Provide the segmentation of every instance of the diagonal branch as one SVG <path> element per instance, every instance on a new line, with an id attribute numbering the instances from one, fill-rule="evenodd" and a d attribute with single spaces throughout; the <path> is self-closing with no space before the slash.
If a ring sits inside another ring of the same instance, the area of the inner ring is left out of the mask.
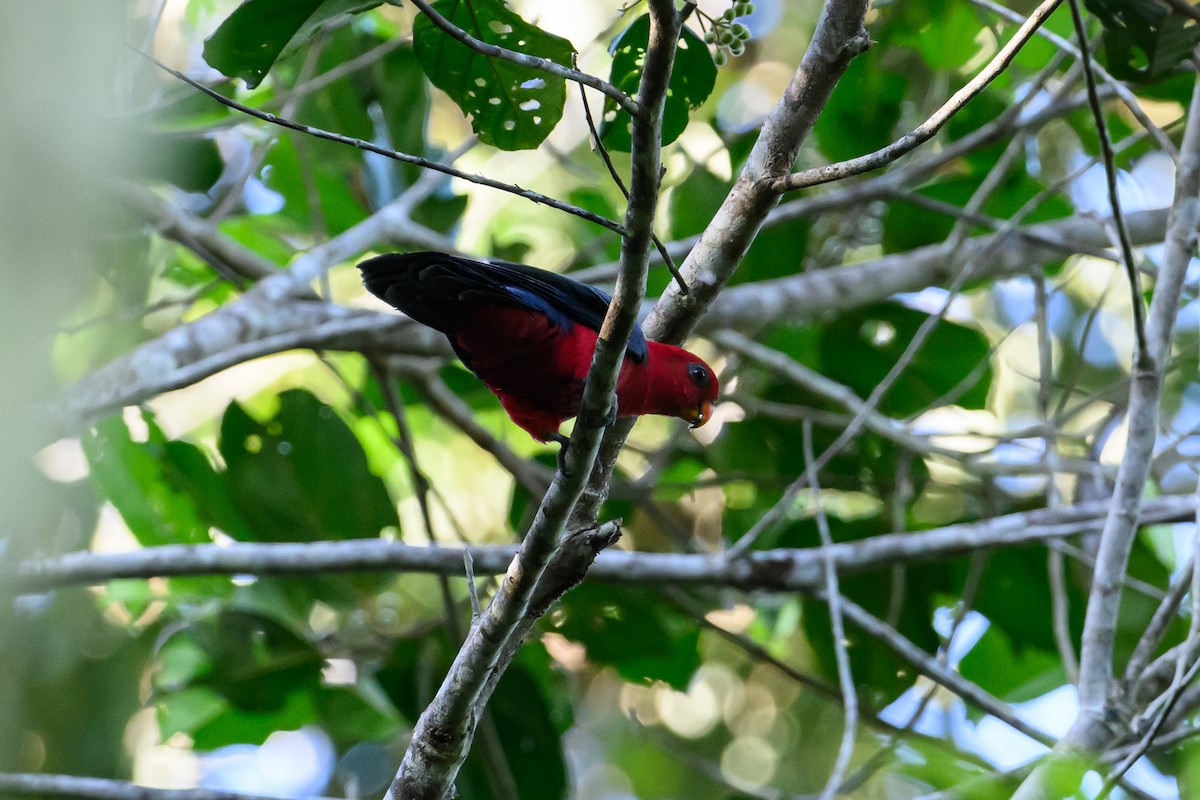
<path id="1" fill-rule="evenodd" d="M 933 137 L 940 129 L 972 99 L 1005 70 L 1017 53 L 1058 6 L 1062 0 L 1044 0 L 1005 45 L 981 71 L 920 126 L 891 144 L 875 152 L 845 161 L 795 173 L 777 179 L 771 184 L 774 190 L 781 193 L 839 180 L 880 168 L 910 152 Z"/>
<path id="2" fill-rule="evenodd" d="M 1174 144 L 1161 128 L 1152 121 L 1141 106 L 1137 97 L 1127 85 L 1116 79 L 1101 65 L 1093 61 L 1091 70 L 1105 82 L 1107 88 L 1114 93 L 1162 149 L 1175 160 L 1178 158 L 1178 151 Z M 1024 23 L 1025 17 L 1016 12 L 991 0 L 969 0 L 975 5 L 1019 25 Z M 1061 50 L 1077 58 L 1081 58 L 1081 50 L 1073 44 L 1044 26 L 1037 30 L 1037 36 L 1045 39 Z"/>
<path id="3" fill-rule="evenodd" d="M 506 192 L 581 218 L 624 236 L 625 228 L 618 222 L 538 192 L 462 170 L 421 157 L 383 147 L 374 143 L 307 125 L 248 106 L 223 95 L 159 61 L 148 54 L 137 52 L 161 69 L 223 105 L 260 120 L 322 139 L 346 145 L 391 159 L 441 173 L 473 183 Z"/>
<path id="4" fill-rule="evenodd" d="M 131 182 L 122 182 L 116 186 L 116 195 L 125 205 L 154 226 L 157 232 L 178 242 L 194 252 L 218 271 L 227 271 L 238 277 L 256 281 L 278 272 L 278 267 L 271 261 L 217 230 L 213 223 L 182 210 L 151 190 Z"/>
<path id="5" fill-rule="evenodd" d="M 870 45 L 864 25 L 868 0 L 827 0 L 801 63 L 777 105 L 768 116 L 742 172 L 680 269 L 690 290 L 686 296 L 672 283 L 659 299 L 644 326 L 648 338 L 675 343 L 682 341 L 724 288 L 780 197 L 767 180 L 788 171 L 836 84 L 852 60 Z M 629 420 L 619 421 L 604 439 L 599 468 L 590 480 L 587 494 L 575 512 L 574 522 L 581 526 L 596 518 L 607 492 L 616 458 L 633 424 Z"/>
<path id="6" fill-rule="evenodd" d="M 518 647 L 524 622 L 543 613 L 546 599 L 538 593 L 542 576 L 552 572 L 554 562 L 573 561 L 581 543 L 595 546 L 587 537 L 564 537 L 567 520 L 577 502 L 596 458 L 608 410 L 613 402 L 617 376 L 644 292 L 659 187 L 662 115 L 682 21 L 671 0 L 651 0 L 650 38 L 639 93 L 640 115 L 633 118 L 632 172 L 622 251 L 622 267 L 584 386 L 580 412 L 562 463 L 498 591 L 472 627 L 432 702 L 422 713 L 388 796 L 397 800 L 441 800 L 453 793 L 453 782 L 471 744 L 482 705 Z M 578 560 L 581 578 L 591 559 L 585 557 Z M 614 539 L 610 532 L 600 538 L 600 548 Z"/>
<path id="7" fill-rule="evenodd" d="M 974 261 L 976 278 L 994 278 L 1027 273 L 1031 265 L 1062 258 L 1059 247 L 1040 243 L 1011 232 L 974 236 L 963 243 L 955 260 L 947 260 L 941 243 L 847 265 L 731 287 L 718 298 L 698 325 L 701 333 L 729 328 L 752 332 L 769 323 L 785 320 L 796 324 L 887 299 L 897 293 L 912 291 L 914 287 L 947 285 L 959 271 L 961 262 Z M 1072 242 L 1080 249 L 1106 246 L 1110 240 L 1103 224 L 1097 220 L 1077 217 L 1029 226 L 1024 230 L 1040 239 Z M 1139 246 L 1163 241 L 1168 212 L 1161 209 L 1131 213 L 1127 217 L 1133 242 Z"/>
<path id="8" fill-rule="evenodd" d="M 1006 704 L 926 653 L 897 630 L 847 598 L 842 598 L 842 608 L 846 618 L 893 651 L 896 655 L 926 677 L 1038 742 L 1049 745 L 1053 744 L 1053 738 L 1019 718 Z M 822 591 L 817 594 L 827 600 L 827 595 Z"/>

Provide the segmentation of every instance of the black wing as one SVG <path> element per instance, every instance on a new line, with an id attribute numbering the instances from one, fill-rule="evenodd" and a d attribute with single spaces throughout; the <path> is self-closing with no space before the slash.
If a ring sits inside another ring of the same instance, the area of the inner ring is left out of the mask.
<path id="1" fill-rule="evenodd" d="M 577 323 L 599 332 L 611 298 L 607 293 L 562 275 L 520 264 L 504 262 L 484 262 L 436 252 L 417 252 L 405 254 L 386 254 L 374 257 L 359 264 L 366 288 L 373 294 L 419 322 L 454 337 L 460 318 L 474 306 L 491 305 L 525 308 L 539 311 L 566 329 Z M 638 363 L 646 358 L 648 344 L 640 327 L 636 325 L 626 351 Z"/>

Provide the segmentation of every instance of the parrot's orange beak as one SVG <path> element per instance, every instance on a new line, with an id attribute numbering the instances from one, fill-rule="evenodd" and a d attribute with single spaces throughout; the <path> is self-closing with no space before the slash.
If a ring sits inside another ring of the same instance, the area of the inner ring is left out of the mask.
<path id="1" fill-rule="evenodd" d="M 691 423 L 690 427 L 694 429 L 702 426 L 712 417 L 713 407 L 710 401 L 705 400 L 696 406 L 685 408 L 680 415 L 685 420 Z"/>

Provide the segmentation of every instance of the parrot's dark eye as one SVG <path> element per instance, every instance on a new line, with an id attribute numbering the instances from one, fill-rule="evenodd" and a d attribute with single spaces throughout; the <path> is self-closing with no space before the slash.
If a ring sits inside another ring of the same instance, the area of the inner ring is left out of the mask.
<path id="1" fill-rule="evenodd" d="M 689 377 L 694 384 L 699 387 L 705 387 L 710 383 L 711 377 L 709 370 L 704 365 L 697 363 L 693 363 L 688 366 L 688 373 Z"/>

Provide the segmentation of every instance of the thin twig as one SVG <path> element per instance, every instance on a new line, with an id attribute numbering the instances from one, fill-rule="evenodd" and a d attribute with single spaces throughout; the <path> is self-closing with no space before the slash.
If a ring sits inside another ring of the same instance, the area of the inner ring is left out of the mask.
<path id="1" fill-rule="evenodd" d="M 828 602 L 834 651 L 842 697 L 844 719 L 842 736 L 833 768 L 819 796 L 819 800 L 831 800 L 843 780 L 853 753 L 858 721 L 858 700 L 847 649 L 842 611 L 842 597 L 839 589 L 836 566 L 830 553 L 833 543 L 828 521 L 821 501 L 818 478 L 813 455 L 811 422 L 803 424 L 802 445 L 824 561 L 825 591 Z"/>
<path id="2" fill-rule="evenodd" d="M 351 59 L 343 62 L 331 69 L 306 81 L 298 82 L 291 90 L 290 95 L 303 97 L 321 90 L 341 79 L 369 65 L 400 48 L 411 45 L 411 39 L 403 37 L 395 37 L 384 40 L 376 46 Z M 266 106 L 270 108 L 280 107 L 281 100 L 272 100 Z"/>
<path id="3" fill-rule="evenodd" d="M 1075 29 L 1091 109 L 1096 127 L 1107 182 L 1108 196 L 1119 241 L 1122 260 L 1130 286 L 1136 346 L 1135 361 L 1138 367 L 1144 370 L 1153 368 L 1147 348 L 1145 324 L 1145 311 L 1140 279 L 1127 226 L 1122 213 L 1119 197 L 1114 153 L 1103 111 L 1098 95 L 1085 25 L 1080 11 L 1079 0 L 1068 0 Z"/>
<path id="4" fill-rule="evenodd" d="M 494 436 L 475 419 L 475 415 L 470 407 L 448 388 L 437 374 L 431 371 L 412 371 L 408 373 L 416 390 L 433 411 L 456 427 L 482 449 L 491 454 L 499 464 L 511 474 L 524 490 L 535 496 L 542 494 L 551 481 L 551 474 L 540 465 L 523 458 Z"/>
<path id="5" fill-rule="evenodd" d="M 1052 342 L 1048 316 L 1048 295 L 1044 270 L 1037 267 L 1032 276 L 1035 292 L 1035 314 L 1039 359 L 1037 407 L 1043 445 L 1042 462 L 1046 477 L 1046 503 L 1048 508 L 1060 507 L 1062 498 L 1056 483 L 1059 461 L 1057 430 L 1050 422 L 1049 412 L 1054 374 Z M 1069 620 L 1069 598 L 1064 578 L 1064 560 L 1061 551 L 1050 547 L 1047 552 L 1047 570 L 1051 596 L 1052 628 L 1057 649 L 1069 682 L 1075 684 L 1078 680 L 1078 663 L 1071 636 Z"/>
<path id="6" fill-rule="evenodd" d="M 482 613 L 477 584 L 476 583 L 474 571 L 474 563 L 469 546 L 464 546 L 463 551 L 463 557 L 464 571 L 467 583 L 470 599 L 472 611 L 472 619 L 476 620 L 480 617 Z"/>
<path id="7" fill-rule="evenodd" d="M 1195 567 L 1194 555 L 1185 570 L 1176 576 L 1137 643 L 1132 654 L 1126 664 L 1123 680 L 1128 692 L 1141 679 L 1153 656 L 1171 624 L 1177 619 L 1178 612 L 1183 600 L 1191 589 Z"/>
<path id="8" fill-rule="evenodd" d="M 627 201 L 629 200 L 629 192 L 624 182 L 612 161 L 610 156 L 602 141 L 594 122 L 587 99 L 585 88 L 581 83 L 579 87 L 581 102 L 589 132 L 595 149 L 601 158 L 609 174 Z M 660 257 L 679 287 L 682 294 L 686 297 L 690 291 L 670 253 L 657 234 L 652 234 L 652 241 Z"/>
<path id="9" fill-rule="evenodd" d="M 1054 738 L 1020 719 L 1008 706 L 956 672 L 940 664 L 936 658 L 931 657 L 901 633 L 849 599 L 843 597 L 843 610 L 845 617 L 888 648 L 896 655 L 926 677 L 1029 737 L 1046 745 L 1053 745 Z"/>
<path id="10" fill-rule="evenodd" d="M 592 222 L 622 236 L 628 235 L 625 227 L 620 223 L 540 193 L 480 175 L 466 172 L 428 159 L 379 146 L 361 139 L 346 136 L 299 123 L 246 105 L 225 96 L 157 60 L 152 56 L 135 48 L 138 53 L 161 69 L 226 106 L 263 121 L 330 141 L 336 142 L 402 162 L 411 164 L 515 195 Z"/>
<path id="11" fill-rule="evenodd" d="M 924 122 L 912 131 L 894 142 L 873 153 L 845 161 L 788 175 L 774 180 L 771 185 L 775 191 L 781 193 L 839 180 L 877 169 L 910 152 L 933 137 L 958 112 L 1006 69 L 1018 52 L 1057 7 L 1062 0 L 1044 0 L 1012 37 L 980 72 Z"/>
<path id="12" fill-rule="evenodd" d="M 1104 800 L 1121 780 L 1127 771 L 1140 759 L 1150 751 L 1157 736 L 1183 692 L 1200 671 L 1200 661 L 1193 661 L 1187 671 L 1179 673 L 1158 713 L 1145 732 L 1136 746 L 1106 777 L 1100 790 L 1095 796 L 1095 800 Z M 1184 660 L 1181 655 L 1179 664 L 1183 666 Z"/>
<path id="13" fill-rule="evenodd" d="M 1141 106 L 1136 95 L 1122 82 L 1117 80 L 1101 65 L 1093 61 L 1092 68 L 1114 94 L 1123 102 L 1130 112 L 1150 135 L 1154 138 L 1159 147 L 1174 160 L 1178 160 L 1178 150 L 1163 130 L 1152 121 Z M 1019 25 L 1026 21 L 1024 16 L 991 0 L 969 0 L 975 5 Z M 1076 58 L 1081 58 L 1080 49 L 1069 41 L 1045 26 L 1038 28 L 1037 35 L 1049 41 L 1062 51 L 1070 54 Z"/>

